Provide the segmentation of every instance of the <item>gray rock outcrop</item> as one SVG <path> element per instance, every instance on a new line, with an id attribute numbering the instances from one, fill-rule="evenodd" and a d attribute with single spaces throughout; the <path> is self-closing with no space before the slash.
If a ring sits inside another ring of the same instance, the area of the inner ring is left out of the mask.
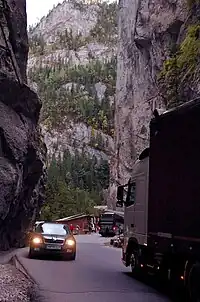
<path id="1" fill-rule="evenodd" d="M 117 183 L 126 184 L 131 174 L 133 165 L 140 152 L 149 145 L 149 123 L 154 109 L 158 108 L 162 110 L 166 108 L 172 107 L 196 97 L 199 96 L 199 81 L 200 77 L 199 68 L 200 64 L 199 57 L 199 35 L 200 27 L 199 23 L 200 9 L 199 1 L 193 0 L 189 1 L 181 0 L 121 0 L 119 3 L 119 38 L 118 61 L 116 92 L 115 117 L 115 154 L 112 161 L 111 172 L 110 199 L 110 206 L 114 206 L 116 201 L 116 187 Z"/>
<path id="2" fill-rule="evenodd" d="M 23 245 L 26 231 L 35 219 L 40 209 L 43 200 L 45 177 L 45 164 L 46 148 L 41 139 L 38 123 L 41 103 L 36 93 L 29 88 L 26 83 L 26 70 L 28 54 L 28 41 L 26 29 L 26 0 L 20 0 L 8 1 L 2 0 L 0 2 L 0 105 L 0 249 L 7 249 Z"/>

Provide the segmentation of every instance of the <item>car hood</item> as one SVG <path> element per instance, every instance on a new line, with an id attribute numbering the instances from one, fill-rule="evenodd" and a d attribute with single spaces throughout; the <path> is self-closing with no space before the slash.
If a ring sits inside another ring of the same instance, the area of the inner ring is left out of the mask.
<path id="1" fill-rule="evenodd" d="M 57 239 L 61 238 L 59 239 L 64 239 L 69 237 L 69 235 L 65 235 L 51 234 L 41 233 L 41 234 L 43 237 L 49 239 L 47 238 L 52 238 L 52 237 Z"/>
<path id="2" fill-rule="evenodd" d="M 42 233 L 39 235 L 41 235 L 46 239 L 53 239 L 51 238 L 62 239 L 62 240 L 65 239 L 72 238 L 74 241 L 75 239 L 71 234 L 65 235 L 52 234 L 48 234 Z"/>

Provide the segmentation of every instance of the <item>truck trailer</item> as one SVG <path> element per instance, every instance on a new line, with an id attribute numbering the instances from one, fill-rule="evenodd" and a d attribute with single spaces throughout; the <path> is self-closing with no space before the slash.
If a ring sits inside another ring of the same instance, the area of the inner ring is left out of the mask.
<path id="1" fill-rule="evenodd" d="M 127 184 L 118 187 L 117 198 L 117 206 L 124 206 L 124 243 L 122 249 L 122 260 L 126 267 L 130 266 L 133 274 L 144 273 L 152 273 L 172 282 L 181 282 L 189 295 L 189 300 L 195 302 L 200 301 L 200 97 L 159 115 L 157 110 L 153 111 L 155 116 L 150 123 L 150 145 L 140 155 L 133 168 L 133 172 Z"/>

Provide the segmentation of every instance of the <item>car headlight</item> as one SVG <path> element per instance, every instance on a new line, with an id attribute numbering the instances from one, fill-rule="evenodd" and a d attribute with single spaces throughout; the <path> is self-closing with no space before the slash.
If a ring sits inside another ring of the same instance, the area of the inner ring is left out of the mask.
<path id="1" fill-rule="evenodd" d="M 74 240 L 70 239 L 66 240 L 66 245 L 71 246 L 73 246 L 75 244 Z"/>
<path id="2" fill-rule="evenodd" d="M 38 244 L 42 243 L 42 239 L 38 237 L 34 237 L 32 240 L 32 241 L 34 244 Z"/>

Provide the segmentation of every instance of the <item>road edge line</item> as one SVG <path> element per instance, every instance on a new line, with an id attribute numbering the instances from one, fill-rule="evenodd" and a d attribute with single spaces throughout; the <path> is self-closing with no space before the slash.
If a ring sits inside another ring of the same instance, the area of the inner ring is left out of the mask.
<path id="1" fill-rule="evenodd" d="M 39 286 L 39 285 L 35 279 L 29 274 L 27 270 L 24 266 L 19 259 L 17 255 L 14 255 L 11 259 L 11 263 L 13 263 L 13 264 L 16 268 L 17 269 L 23 274 L 24 274 L 26 278 L 34 284 L 38 286 Z"/>

